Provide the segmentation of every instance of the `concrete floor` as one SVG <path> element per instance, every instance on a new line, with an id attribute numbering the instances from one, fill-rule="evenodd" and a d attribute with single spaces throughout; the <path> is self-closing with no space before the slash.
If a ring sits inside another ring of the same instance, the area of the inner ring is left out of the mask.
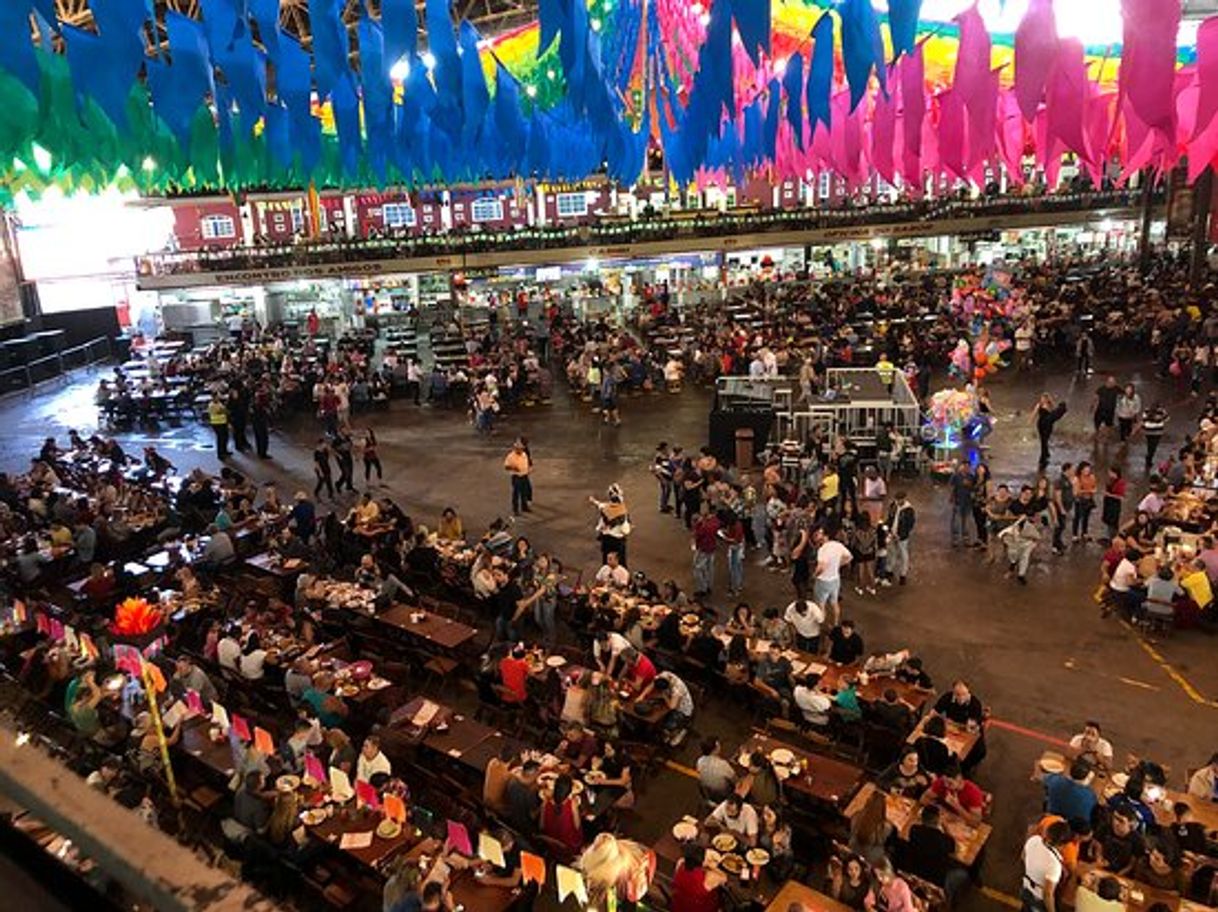
<path id="1" fill-rule="evenodd" d="M 1019 890 L 1019 851 L 1027 825 L 1039 810 L 1039 787 L 1028 778 L 1036 756 L 1079 729 L 1086 718 L 1101 720 L 1118 753 L 1150 756 L 1170 766 L 1175 783 L 1218 747 L 1218 667 L 1212 660 L 1213 641 L 1205 634 L 1185 631 L 1149 649 L 1115 621 L 1101 621 L 1091 599 L 1099 557 L 1099 547 L 1077 547 L 1061 558 L 1039 553 L 1026 589 L 1007 579 L 979 553 L 950 550 L 945 492 L 923 479 L 909 486 L 919 513 L 910 586 L 881 592 L 880 598 L 843 597 L 846 612 L 857 620 L 869 651 L 913 647 L 943 689 L 957 676 L 967 679 L 993 712 L 988 757 L 978 772 L 979 782 L 995 792 L 994 833 L 985 857 L 983 883 L 1009 896 Z M 559 554 L 570 568 L 593 573 L 599 561 L 586 497 L 620 481 L 632 508 L 631 561 L 658 579 L 673 575 L 684 587 L 691 582 L 689 546 L 683 526 L 656 511 L 649 456 L 660 439 L 695 448 L 705 442 L 709 395 L 689 388 L 677 397 L 664 394 L 623 400 L 623 426 L 609 429 L 560 389 L 554 404 L 504 418 L 495 437 L 479 438 L 461 414 L 395 403 L 392 411 L 366 420 L 374 421 L 386 470 L 386 488 L 419 522 L 434 524 L 443 506 L 455 505 L 473 532 L 509 508 L 509 488 L 500 461 L 514 434 L 528 435 L 536 461 L 534 511 L 517 526 L 538 547 Z M 1071 410 L 1059 426 L 1054 465 L 1061 459 L 1120 459 L 1120 451 L 1092 453 L 1089 406 L 1092 382 L 1076 385 L 1067 371 L 1050 369 L 1019 377 L 1009 368 L 994 379 L 993 395 L 999 420 L 988 451 L 996 480 L 1017 484 L 1033 476 L 1037 449 L 1027 412 L 1042 387 L 1065 400 Z M 97 377 L 79 374 L 73 380 L 0 400 L 0 468 L 21 470 L 47 433 L 64 438 L 69 427 L 88 432 L 97 424 L 90 396 Z M 319 429 L 308 415 L 273 434 L 270 463 L 239 455 L 233 462 L 256 479 L 281 481 L 284 494 L 311 481 L 310 448 Z M 120 437 L 132 454 L 149 441 L 180 467 L 218 467 L 206 428 L 192 425 Z M 636 835 L 648 841 L 697 804 L 694 782 L 667 771 L 648 791 L 648 823 Z M 750 560 L 746 573 L 746 597 L 754 606 L 785 605 L 790 596 L 786 576 L 771 574 Z M 745 737 L 745 722 L 714 703 L 701 712 L 696 727 L 734 745 Z M 1101 368 L 1140 383 L 1145 401 L 1160 393 L 1146 363 L 1103 363 Z M 1199 407 L 1186 401 L 1170 405 L 1169 445 L 1191 424 Z M 1140 442 L 1128 464 L 1137 498 L 1145 490 Z M 972 893 L 967 907 L 994 907 L 995 896 Z M 1195 689 L 1193 695 L 1167 672 L 1166 662 Z M 687 744 L 684 760 L 692 764 L 697 747 Z M 719 590 L 726 586 L 721 560 Z"/>

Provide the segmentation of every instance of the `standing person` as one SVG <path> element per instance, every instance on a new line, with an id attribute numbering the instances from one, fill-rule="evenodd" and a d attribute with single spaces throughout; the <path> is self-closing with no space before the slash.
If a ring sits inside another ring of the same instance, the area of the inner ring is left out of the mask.
<path id="1" fill-rule="evenodd" d="M 1042 393 L 1033 410 L 1033 419 L 1040 442 L 1040 452 L 1039 467 L 1042 471 L 1048 466 L 1050 458 L 1050 439 L 1056 424 L 1066 413 L 1067 407 L 1064 402 L 1055 404 L 1052 396 L 1047 393 Z"/>
<path id="2" fill-rule="evenodd" d="M 406 371 L 406 396 L 411 399 L 416 406 L 420 405 L 420 401 L 422 381 L 422 372 L 418 363 L 413 357 L 407 360 Z"/>
<path id="3" fill-rule="evenodd" d="M 952 548 L 971 545 L 968 527 L 968 522 L 972 514 L 972 494 L 975 484 L 975 477 L 965 460 L 958 460 L 949 481 L 949 496 L 951 507 L 950 534 Z"/>
<path id="4" fill-rule="evenodd" d="M 381 462 L 379 458 L 378 443 L 374 430 L 370 427 L 365 430 L 362 445 L 362 456 L 364 465 L 366 486 L 369 482 L 374 467 L 380 483 L 383 479 L 383 471 Z"/>
<path id="5" fill-rule="evenodd" d="M 208 406 L 208 422 L 212 429 L 215 436 L 217 456 L 222 460 L 229 457 L 228 440 L 229 442 L 228 412 L 226 406 L 219 396 L 213 396 Z"/>
<path id="6" fill-rule="evenodd" d="M 978 547 L 986 548 L 989 543 L 988 517 L 987 510 L 991 496 L 991 474 L 987 464 L 981 461 L 976 468 L 974 486 L 972 494 L 972 514 L 978 540 Z"/>
<path id="7" fill-rule="evenodd" d="M 724 509 L 720 514 L 720 524 L 719 535 L 725 543 L 729 578 L 729 595 L 736 596 L 742 592 L 744 580 L 744 562 L 746 543 L 746 537 L 744 524 L 740 516 L 730 510 Z"/>
<path id="8" fill-rule="evenodd" d="M 1076 376 L 1086 378 L 1091 372 L 1091 367 L 1094 356 L 1094 345 L 1089 331 L 1084 329 L 1080 334 L 1075 345 L 1076 369 Z"/>
<path id="9" fill-rule="evenodd" d="M 344 433 L 340 433 L 334 440 L 332 448 L 339 474 L 335 487 L 335 492 L 341 492 L 345 484 L 347 491 L 354 491 L 353 479 L 354 465 L 354 460 L 350 438 Z"/>
<path id="10" fill-rule="evenodd" d="M 271 395 L 268 385 L 264 382 L 259 384 L 254 394 L 250 411 L 250 418 L 258 457 L 262 459 L 268 459 L 270 411 L 271 407 Z"/>
<path id="11" fill-rule="evenodd" d="M 523 512 L 530 512 L 528 493 L 529 479 L 531 464 L 522 439 L 517 437 L 505 458 L 503 464 L 504 470 L 509 473 L 511 482 L 511 508 L 514 515 Z"/>
<path id="12" fill-rule="evenodd" d="M 869 512 L 863 512 L 859 514 L 852 536 L 851 546 L 858 574 L 856 592 L 860 595 L 866 594 L 876 595 L 876 576 L 875 565 L 878 547 L 877 530 Z"/>
<path id="13" fill-rule="evenodd" d="M 608 501 L 599 501 L 594 497 L 589 496 L 589 502 L 597 508 L 598 514 L 596 529 L 602 553 L 602 561 L 606 561 L 609 553 L 617 553 L 621 564 L 627 567 L 627 540 L 631 530 L 629 514 L 620 485 L 615 483 L 610 485 L 607 492 Z"/>
<path id="14" fill-rule="evenodd" d="M 661 442 L 657 445 L 650 470 L 657 481 L 659 489 L 659 512 L 664 513 L 671 512 L 670 502 L 673 492 L 673 476 L 672 459 L 667 442 Z"/>
<path id="15" fill-rule="evenodd" d="M 823 541 L 817 549 L 813 600 L 821 606 L 832 625 L 836 625 L 840 619 L 841 569 L 850 564 L 853 558 L 849 549 L 839 541 L 830 538 Z"/>
<path id="16" fill-rule="evenodd" d="M 1104 491 L 1101 514 L 1101 518 L 1106 527 L 1107 537 L 1110 540 L 1116 537 L 1119 528 L 1124 496 L 1126 492 L 1126 482 L 1119 467 L 1110 466 L 1108 470 L 1108 479 Z"/>
<path id="17" fill-rule="evenodd" d="M 1064 869 L 1060 847 L 1071 839 L 1070 825 L 1064 820 L 1057 820 L 1049 825 L 1043 835 L 1035 834 L 1028 838 L 1023 849 L 1024 872 L 1021 893 L 1021 912 L 1056 912 L 1056 891 L 1063 878 Z"/>
<path id="18" fill-rule="evenodd" d="M 905 585 L 910 567 L 910 541 L 916 522 L 916 512 L 905 492 L 898 492 L 890 507 L 887 525 L 889 530 L 888 538 L 892 576 L 898 579 L 899 585 Z"/>
<path id="19" fill-rule="evenodd" d="M 1071 463 L 1067 462 L 1062 464 L 1059 474 L 1054 484 L 1052 497 L 1055 518 L 1053 532 L 1052 545 L 1054 553 L 1059 555 L 1064 552 L 1064 544 L 1063 535 L 1069 519 L 1074 512 L 1075 502 L 1075 473 Z"/>
<path id="20" fill-rule="evenodd" d="M 1104 384 L 1096 390 L 1093 399 L 1093 417 L 1097 443 L 1105 440 L 1115 424 L 1117 402 L 1121 392 L 1116 380 L 1115 376 L 1109 375 Z"/>
<path id="21" fill-rule="evenodd" d="M 1028 316 L 1014 331 L 1016 371 L 1023 372 L 1031 368 L 1033 360 L 1032 356 L 1033 342 L 1035 333 L 1034 320 Z"/>
<path id="22" fill-rule="evenodd" d="M 229 413 L 229 421 L 232 431 L 232 438 L 235 448 L 240 452 L 245 452 L 250 448 L 246 433 L 249 406 L 248 395 L 244 385 L 238 380 L 230 387 L 227 404 Z"/>
<path id="23" fill-rule="evenodd" d="M 1135 424 L 1143 412 L 1142 401 L 1133 383 L 1128 383 L 1117 400 L 1115 413 L 1117 419 L 1119 438 L 1122 443 L 1127 442 L 1133 431 Z"/>
<path id="24" fill-rule="evenodd" d="M 720 527 L 719 518 L 704 505 L 693 525 L 692 537 L 693 541 L 693 564 L 694 598 L 702 598 L 708 596 L 712 590 L 714 575 L 714 564 Z"/>
<path id="25" fill-rule="evenodd" d="M 1142 429 L 1145 435 L 1146 441 L 1145 470 L 1149 475 L 1152 471 L 1154 458 L 1163 436 L 1168 419 L 1168 415 L 1161 403 L 1156 402 L 1142 414 L 1141 421 Z"/>
<path id="26" fill-rule="evenodd" d="M 612 422 L 614 426 L 620 426 L 621 422 L 618 401 L 618 386 L 620 378 L 621 366 L 614 360 L 603 367 L 600 388 L 601 406 L 604 424 Z"/>
<path id="27" fill-rule="evenodd" d="M 1098 482 L 1091 463 L 1084 461 L 1079 463 L 1074 478 L 1075 503 L 1072 530 L 1074 542 L 1089 540 L 1089 525 L 1091 515 L 1096 505 Z"/>
<path id="28" fill-rule="evenodd" d="M 1040 527 L 1031 515 L 1025 514 L 997 535 L 1004 546 L 1008 565 L 1007 578 L 1015 574 L 1020 584 L 1027 585 L 1026 575 L 1033 554 L 1040 537 Z"/>
<path id="29" fill-rule="evenodd" d="M 330 447 L 326 438 L 321 437 L 313 453 L 315 475 L 317 480 L 314 491 L 314 498 L 319 497 L 323 488 L 326 490 L 328 496 L 332 499 L 334 498 L 334 489 L 330 459 Z"/>

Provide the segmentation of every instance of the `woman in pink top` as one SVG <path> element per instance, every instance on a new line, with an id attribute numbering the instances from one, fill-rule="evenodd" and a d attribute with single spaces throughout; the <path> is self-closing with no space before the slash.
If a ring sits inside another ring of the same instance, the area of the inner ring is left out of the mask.
<path id="1" fill-rule="evenodd" d="M 909 884 L 895 872 L 890 862 L 883 858 L 872 870 L 879 889 L 868 894 L 864 904 L 869 912 L 878 909 L 884 912 L 918 912 Z"/>

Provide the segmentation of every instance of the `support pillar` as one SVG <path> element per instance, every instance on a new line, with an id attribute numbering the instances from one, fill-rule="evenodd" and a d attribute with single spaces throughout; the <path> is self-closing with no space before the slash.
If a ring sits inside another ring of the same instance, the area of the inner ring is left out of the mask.
<path id="1" fill-rule="evenodd" d="M 1193 190 L 1194 195 L 1191 257 L 1190 266 L 1190 286 L 1196 289 L 1204 273 L 1208 248 L 1209 227 L 1214 178 L 1212 168 L 1207 166 L 1198 178 Z"/>

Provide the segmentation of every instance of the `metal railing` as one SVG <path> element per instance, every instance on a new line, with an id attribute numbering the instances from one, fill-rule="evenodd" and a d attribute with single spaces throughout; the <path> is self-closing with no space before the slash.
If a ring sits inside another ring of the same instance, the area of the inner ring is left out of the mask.
<path id="1" fill-rule="evenodd" d="M 35 359 L 24 364 L 0 371 L 0 395 L 22 390 L 32 391 L 37 385 L 63 376 L 74 370 L 108 360 L 112 357 L 111 340 L 103 336 L 53 354 Z"/>

